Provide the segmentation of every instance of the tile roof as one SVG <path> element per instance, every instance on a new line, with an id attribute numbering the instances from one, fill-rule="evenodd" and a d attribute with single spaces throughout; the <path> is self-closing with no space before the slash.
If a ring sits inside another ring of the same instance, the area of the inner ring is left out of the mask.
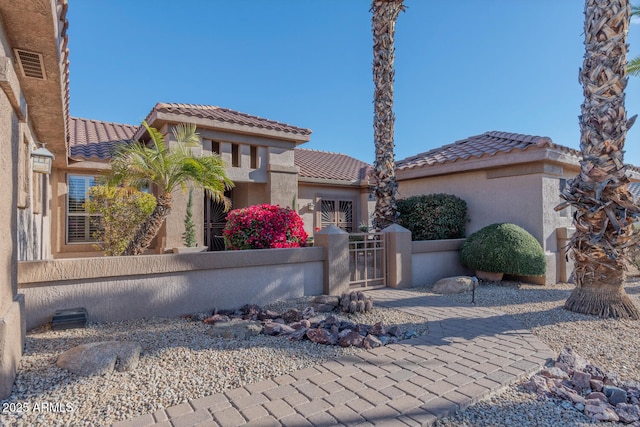
<path id="1" fill-rule="evenodd" d="M 579 151 L 556 144 L 548 137 L 536 136 L 494 131 L 464 139 L 396 162 L 397 170 L 404 170 L 419 167 L 452 162 L 487 156 L 493 156 L 499 153 L 506 153 L 516 150 L 525 150 L 531 147 L 541 147 L 556 148 L 571 154 L 580 155 Z"/>
<path id="2" fill-rule="evenodd" d="M 160 112 L 191 116 L 222 122 L 236 124 L 264 129 L 289 133 L 296 135 L 307 136 L 311 134 L 311 130 L 294 126 L 279 122 L 220 107 L 207 105 L 172 103 L 157 103 L 147 117 L 147 122 L 154 112 Z"/>
<path id="3" fill-rule="evenodd" d="M 71 117 L 69 121 L 70 141 L 70 158 L 74 160 L 87 160 L 91 159 L 104 160 L 109 160 L 115 148 L 119 143 L 131 141 L 138 127 L 130 125 Z"/>
<path id="4" fill-rule="evenodd" d="M 348 181 L 353 182 L 367 179 L 372 166 L 367 163 L 343 154 L 315 150 L 298 148 L 294 152 L 295 165 L 299 167 L 301 178 L 308 178 L 338 180 Z"/>

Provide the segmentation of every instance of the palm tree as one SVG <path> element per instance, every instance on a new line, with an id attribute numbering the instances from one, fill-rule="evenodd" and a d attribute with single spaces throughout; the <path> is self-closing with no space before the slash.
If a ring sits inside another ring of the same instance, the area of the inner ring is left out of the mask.
<path id="1" fill-rule="evenodd" d="M 580 123 L 582 160 L 580 174 L 572 180 L 562 197 L 566 200 L 558 209 L 570 204 L 575 207 L 574 222 L 576 229 L 571 244 L 576 286 L 565 303 L 565 308 L 571 311 L 604 317 L 639 319 L 640 312 L 625 293 L 624 286 L 628 262 L 627 253 L 629 247 L 637 243 L 637 237 L 634 233 L 631 219 L 640 215 L 640 208 L 634 205 L 627 187 L 628 179 L 623 161 L 623 150 L 626 134 L 636 117 L 627 121 L 624 103 L 627 78 L 625 69 L 627 52 L 626 37 L 630 16 L 630 7 L 627 0 L 585 0 L 585 54 L 580 76 L 585 99 L 581 107 Z"/>
<path id="2" fill-rule="evenodd" d="M 172 130 L 176 141 L 172 147 L 166 144 L 163 135 L 143 121 L 143 125 L 151 137 L 148 145 L 138 142 L 121 146 L 111 161 L 111 172 L 106 181 L 112 185 L 128 185 L 136 187 L 152 184 L 156 191 L 157 205 L 153 212 L 140 226 L 122 255 L 138 255 L 147 249 L 171 211 L 172 203 L 172 192 L 178 187 L 186 190 L 186 184 L 190 183 L 195 187 L 203 189 L 215 200 L 224 202 L 227 209 L 230 205 L 224 194 L 225 189 L 231 188 L 233 184 L 226 175 L 225 164 L 218 154 L 197 156 L 193 154 L 191 148 L 199 146 L 201 142 L 195 124 L 181 124 Z"/>
<path id="3" fill-rule="evenodd" d="M 628 61 L 627 67 L 627 73 L 636 76 L 640 76 L 640 55 Z M 631 16 L 640 16 L 640 6 L 632 6 L 631 12 Z"/>
<path id="4" fill-rule="evenodd" d="M 402 0 L 373 0 L 371 8 L 372 15 L 373 47 L 373 76 L 375 88 L 374 95 L 374 135 L 375 153 L 374 172 L 376 203 L 373 221 L 374 228 L 378 231 L 397 221 L 397 209 L 395 195 L 398 187 L 395 175 L 394 142 L 394 127 L 395 117 L 392 109 L 393 105 L 394 66 L 395 50 L 394 45 L 395 23 L 400 12 L 406 10 Z"/>

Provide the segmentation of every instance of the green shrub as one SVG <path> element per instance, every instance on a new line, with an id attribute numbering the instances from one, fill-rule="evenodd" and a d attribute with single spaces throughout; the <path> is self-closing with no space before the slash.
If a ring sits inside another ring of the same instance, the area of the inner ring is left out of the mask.
<path id="1" fill-rule="evenodd" d="M 97 185 L 89 189 L 89 199 L 85 204 L 89 213 L 96 214 L 97 226 L 97 231 L 93 233 L 93 237 L 100 242 L 96 247 L 101 250 L 108 256 L 118 256 L 122 254 L 133 236 L 142 223 L 154 210 L 156 206 L 155 196 L 130 188 Z"/>
<path id="2" fill-rule="evenodd" d="M 464 237 L 467 218 L 467 205 L 465 201 L 453 195 L 443 194 L 434 194 L 415 196 L 396 201 L 399 214 L 398 224 L 410 230 L 412 234 L 412 240 L 434 240 L 460 238 Z"/>
<path id="3" fill-rule="evenodd" d="M 546 262 L 543 249 L 540 244 L 532 235 L 522 228 L 514 224 L 506 223 L 499 223 L 487 226 L 470 235 L 466 240 L 461 249 L 461 262 L 466 267 L 481 271 L 529 276 L 539 276 L 545 274 Z"/>

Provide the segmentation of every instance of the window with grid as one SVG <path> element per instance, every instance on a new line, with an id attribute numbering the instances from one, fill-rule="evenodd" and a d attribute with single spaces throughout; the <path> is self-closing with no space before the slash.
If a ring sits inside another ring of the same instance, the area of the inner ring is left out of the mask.
<path id="1" fill-rule="evenodd" d="M 351 233 L 353 230 L 353 201 L 343 200 L 331 200 L 321 199 L 321 229 L 328 225 L 333 224 L 347 232 Z"/>
<path id="2" fill-rule="evenodd" d="M 93 236 L 94 232 L 97 231 L 97 215 L 90 215 L 87 211 L 84 206 L 89 188 L 96 185 L 95 176 L 68 175 L 68 182 L 67 205 L 67 239 L 67 243 L 82 243 L 95 242 L 96 240 Z"/>

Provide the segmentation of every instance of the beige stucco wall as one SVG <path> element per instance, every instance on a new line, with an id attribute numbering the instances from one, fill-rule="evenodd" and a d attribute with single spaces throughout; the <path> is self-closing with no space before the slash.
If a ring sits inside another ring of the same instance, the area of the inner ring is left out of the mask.
<path id="1" fill-rule="evenodd" d="M 11 60 L 12 55 L 0 20 L 0 59 L 7 66 L 3 72 L 0 94 L 0 191 L 3 201 L 0 205 L 0 233 L 1 237 L 0 252 L 0 399 L 8 397 L 11 391 L 17 368 L 19 364 L 24 342 L 24 330 L 23 301 L 17 293 L 17 196 L 18 182 L 17 178 L 18 150 L 20 139 L 20 125 L 17 113 L 9 98 L 20 100 L 22 96 L 16 77 L 16 73 Z"/>
<path id="2" fill-rule="evenodd" d="M 510 165 L 506 160 L 504 166 L 494 168 L 412 179 L 403 179 L 399 181 L 399 197 L 403 198 L 421 194 L 444 193 L 456 195 L 466 201 L 470 220 L 466 229 L 466 236 L 485 226 L 499 222 L 509 222 L 519 225 L 532 234 L 541 244 L 547 257 L 547 283 L 554 283 L 561 276 L 557 270 L 560 256 L 564 256 L 558 248 L 556 230 L 559 227 L 571 226 L 571 215 L 564 217 L 553 209 L 560 201 L 560 178 L 571 179 L 575 174 L 573 166 L 539 162 L 535 163 Z"/>
<path id="3" fill-rule="evenodd" d="M 169 255 L 146 255 L 134 257 L 110 257 L 21 262 L 18 269 L 20 292 L 25 295 L 27 327 L 32 328 L 50 321 L 57 309 L 84 307 L 88 310 L 89 320 L 99 322 L 156 316 L 171 317 L 211 310 L 236 308 L 248 303 L 263 305 L 278 300 L 321 294 L 323 290 L 323 272 L 324 250 L 318 247 L 289 249 L 215 252 Z"/>
<path id="4" fill-rule="evenodd" d="M 463 275 L 468 275 L 474 273 L 461 265 L 459 251 L 465 239 L 451 239 L 449 240 L 419 241 L 412 242 L 412 287 L 419 287 L 433 284 L 442 278 Z"/>
<path id="5" fill-rule="evenodd" d="M 353 211 L 354 232 L 357 232 L 357 228 L 361 223 L 370 224 L 370 214 L 368 198 L 368 186 L 352 185 L 338 185 L 330 183 L 312 182 L 299 180 L 298 186 L 297 209 L 303 220 L 305 227 L 305 231 L 311 235 L 321 226 L 321 211 L 320 200 L 323 198 L 334 200 L 349 200 L 353 202 L 354 212 Z M 313 209 L 310 208 L 310 203 L 313 205 Z"/>

